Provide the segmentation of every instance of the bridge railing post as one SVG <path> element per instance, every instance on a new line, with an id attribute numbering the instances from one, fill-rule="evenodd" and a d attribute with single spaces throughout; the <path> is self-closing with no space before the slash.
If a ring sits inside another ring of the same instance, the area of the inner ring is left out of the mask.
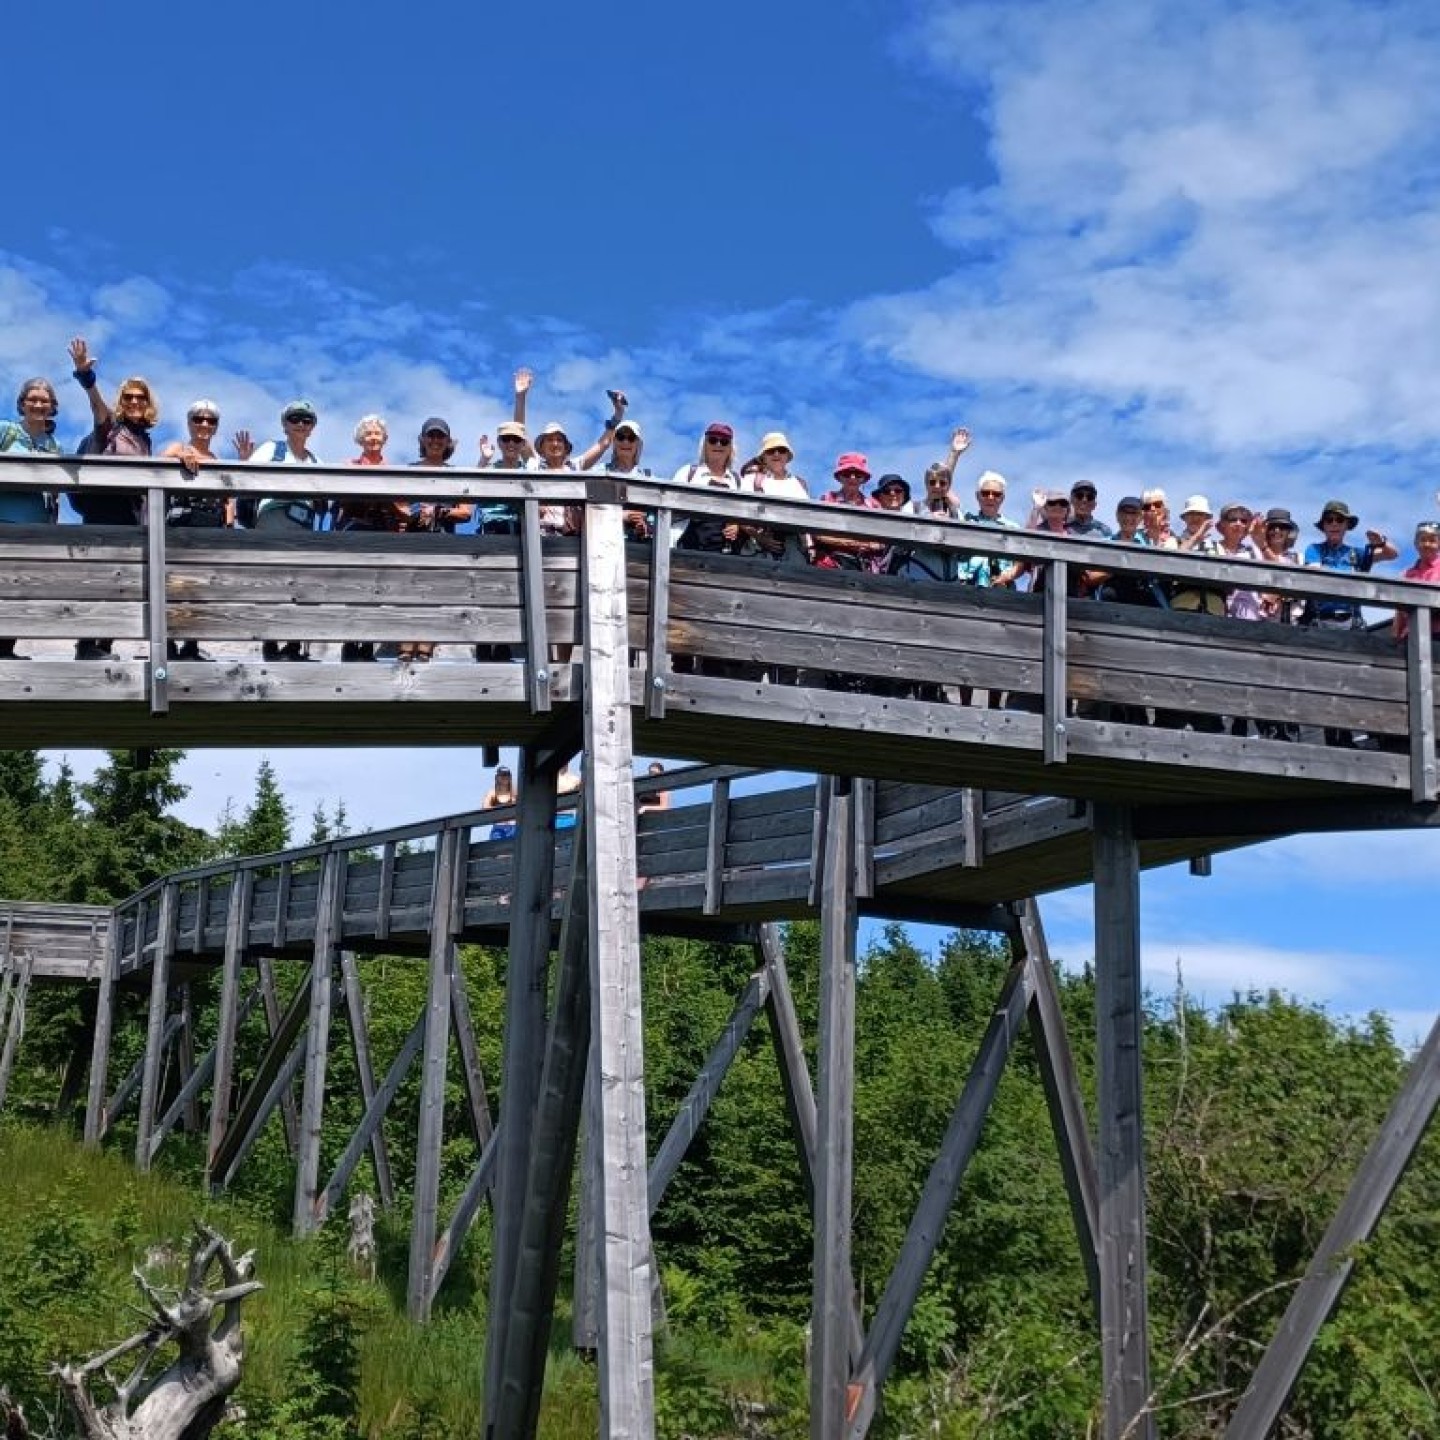
<path id="1" fill-rule="evenodd" d="M 1406 650 L 1407 670 L 1407 689 L 1411 786 L 1412 799 L 1421 803 L 1435 800 L 1440 789 L 1437 783 L 1435 705 L 1433 685 L 1433 654 L 1432 609 L 1417 604 L 1409 609 Z"/>
<path id="2" fill-rule="evenodd" d="M 166 530 L 167 492 L 160 487 L 151 487 L 146 491 L 147 605 L 146 621 L 148 650 L 147 683 L 151 715 L 161 715 L 168 712 L 168 637 L 166 607 Z"/>

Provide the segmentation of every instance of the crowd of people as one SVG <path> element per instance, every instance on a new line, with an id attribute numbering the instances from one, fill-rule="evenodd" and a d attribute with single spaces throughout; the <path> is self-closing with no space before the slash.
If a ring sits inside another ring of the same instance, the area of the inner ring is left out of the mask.
<path id="1" fill-rule="evenodd" d="M 1299 523 L 1288 509 L 1228 501 L 1215 508 L 1204 494 L 1189 495 L 1175 514 L 1160 488 L 1118 498 L 1112 520 L 1100 518 L 1099 486 L 1085 479 L 1064 490 L 1032 490 L 1023 520 L 1007 515 L 1008 482 L 993 468 L 978 473 L 971 502 L 961 499 L 956 475 L 972 441 L 966 428 L 955 429 L 946 453 L 927 468 L 917 494 L 898 472 L 872 473 L 867 455 L 855 449 L 841 454 L 832 468 L 833 486 L 814 488 L 796 472 L 794 451 L 782 430 L 769 431 L 746 459 L 730 424 L 720 420 L 703 427 L 695 459 L 660 477 L 643 464 L 644 435 L 622 390 L 607 390 L 610 412 L 581 451 L 562 423 L 546 423 L 531 440 L 527 412 L 535 375 L 523 368 L 514 374 L 511 418 L 478 439 L 478 467 L 545 472 L 601 471 L 620 478 L 670 479 L 672 483 L 1012 529 L 1024 528 L 1204 556 L 1363 573 L 1400 555 L 1389 536 L 1368 527 L 1362 545 L 1351 542 L 1360 521 L 1343 499 L 1327 500 L 1313 523 L 1321 538 L 1302 547 Z M 1046 567 L 994 556 L 741 521 L 720 515 L 693 517 L 678 535 L 680 548 L 983 587 L 1043 589 Z M 184 493 L 173 500 L 166 522 L 177 526 L 350 531 L 509 532 L 517 522 L 507 506 L 417 504 L 404 499 L 330 502 L 290 496 L 239 500 Z M 1072 595 L 1230 617 L 1333 628 L 1360 628 L 1365 622 L 1360 607 L 1344 597 L 1295 605 L 1286 597 L 1247 586 L 1159 581 L 1136 573 L 1072 567 L 1068 583 Z M 88 408 L 88 423 L 74 453 L 148 458 L 160 416 L 156 396 L 143 376 L 126 376 L 107 401 L 95 356 L 82 336 L 70 345 L 72 372 Z M 295 465 L 322 464 L 313 444 L 320 417 L 314 403 L 300 397 L 281 408 L 281 436 L 257 443 L 243 427 L 233 433 L 234 456 L 244 462 Z M 57 389 L 39 375 L 23 382 L 16 397 L 17 419 L 0 422 L 0 451 L 59 454 Z M 216 401 L 201 397 L 185 411 L 186 437 L 158 451 L 193 473 L 216 462 L 222 414 Z M 72 493 L 72 506 L 82 524 L 137 524 L 141 519 L 139 495 L 108 490 Z M 54 494 L 8 487 L 0 491 L 0 524 L 35 524 L 61 518 Z M 429 416 L 419 427 L 412 467 L 450 467 L 459 446 L 445 417 Z M 391 435 L 383 416 L 368 413 L 354 425 L 352 466 L 387 466 Z M 1440 522 L 1426 519 L 1415 528 L 1416 559 L 1403 578 L 1440 584 Z M 542 534 L 575 534 L 584 518 L 574 506 L 541 505 Z M 264 644 L 267 660 L 304 660 L 308 647 L 294 641 Z M 416 641 L 391 652 L 402 664 L 430 660 L 435 645 Z M 647 539 L 653 518 L 634 509 L 625 513 L 627 535 Z M 77 643 L 76 658 L 104 658 L 111 642 L 88 638 Z M 341 649 L 346 661 L 383 658 L 374 645 L 351 643 Z M 179 658 L 204 659 L 193 641 L 172 651 Z M 16 657 L 14 639 L 0 639 L 0 658 Z M 503 659 L 495 647 L 479 646 L 478 659 Z M 1393 622 L 1397 638 L 1406 632 L 1403 612 Z"/>

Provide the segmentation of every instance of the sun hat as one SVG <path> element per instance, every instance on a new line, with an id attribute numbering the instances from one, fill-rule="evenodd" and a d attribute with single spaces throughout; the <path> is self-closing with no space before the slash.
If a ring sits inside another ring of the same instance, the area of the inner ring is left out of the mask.
<path id="1" fill-rule="evenodd" d="M 497 428 L 497 438 L 517 438 L 523 441 L 526 437 L 526 428 L 521 422 L 508 421 L 500 424 Z"/>
<path id="2" fill-rule="evenodd" d="M 281 413 L 282 421 L 296 417 L 318 419 L 318 415 L 315 407 L 309 400 L 301 398 L 291 402 L 284 407 Z"/>
<path id="3" fill-rule="evenodd" d="M 627 418 L 620 421 L 615 427 L 614 434 L 617 438 L 624 431 L 632 432 L 637 440 L 643 439 L 643 433 L 638 423 Z"/>
<path id="4" fill-rule="evenodd" d="M 871 475 L 867 456 L 859 452 L 844 452 L 838 457 L 834 471 L 835 478 L 839 478 L 842 472 L 853 470 L 859 471 L 867 481 Z"/>
<path id="5" fill-rule="evenodd" d="M 451 438 L 451 432 L 447 421 L 440 417 L 430 417 L 425 420 L 420 429 L 420 433 L 422 437 L 434 431 L 442 432 L 447 440 Z"/>
<path id="6" fill-rule="evenodd" d="M 1214 513 L 1206 496 L 1202 494 L 1195 494 L 1188 497 L 1180 513 L 1182 518 L 1191 514 L 1200 514 L 1211 518 Z"/>
<path id="7" fill-rule="evenodd" d="M 1143 508 L 1141 498 L 1134 495 L 1125 495 L 1118 501 L 1116 508 L 1117 512 L 1129 510 L 1139 511 Z"/>
<path id="8" fill-rule="evenodd" d="M 193 418 L 199 415 L 207 415 L 213 417 L 218 421 L 220 414 L 219 406 L 216 402 L 208 398 L 202 398 L 194 401 L 190 406 L 187 412 L 187 418 Z"/>
<path id="9" fill-rule="evenodd" d="M 1052 489 L 1044 492 L 1043 505 L 1064 503 L 1067 507 L 1071 504 L 1069 495 L 1062 490 Z"/>
<path id="10" fill-rule="evenodd" d="M 1254 512 L 1242 502 L 1235 501 L 1223 504 L 1220 511 L 1222 521 L 1238 513 L 1248 523 L 1253 517 Z"/>
<path id="11" fill-rule="evenodd" d="M 1298 532 L 1298 526 L 1289 509 L 1281 507 L 1273 507 L 1266 512 L 1264 519 L 1266 528 L 1279 527 L 1285 528 L 1293 532 Z"/>
<path id="12" fill-rule="evenodd" d="M 763 456 L 767 451 L 774 449 L 782 449 L 793 459 L 793 450 L 783 432 L 767 432 L 762 438 L 758 447 L 758 453 Z"/>
<path id="13" fill-rule="evenodd" d="M 705 427 L 704 432 L 705 436 L 715 435 L 723 437 L 726 441 L 733 441 L 734 433 L 732 426 L 722 422 L 712 422 Z"/>
<path id="14" fill-rule="evenodd" d="M 561 437 L 565 444 L 567 454 L 573 450 L 573 443 L 568 436 L 563 425 L 558 422 L 551 422 L 542 428 L 537 437 L 537 441 L 542 441 L 550 436 L 557 435 Z"/>
<path id="15" fill-rule="evenodd" d="M 887 490 L 898 488 L 902 491 L 906 500 L 910 500 L 911 490 L 907 481 L 899 473 L 889 472 L 880 476 L 875 485 L 873 493 L 879 494 Z"/>
<path id="16" fill-rule="evenodd" d="M 1358 517 L 1353 514 L 1345 502 L 1338 500 L 1328 500 L 1322 508 L 1320 519 L 1315 522 L 1317 528 L 1323 529 L 1324 516 L 1334 514 L 1345 520 L 1347 531 L 1352 530 L 1358 525 Z"/>

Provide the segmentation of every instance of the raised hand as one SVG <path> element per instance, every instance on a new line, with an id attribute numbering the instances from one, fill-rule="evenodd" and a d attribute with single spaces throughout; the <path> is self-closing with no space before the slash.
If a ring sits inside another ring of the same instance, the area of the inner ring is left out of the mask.
<path id="1" fill-rule="evenodd" d="M 484 465 L 488 465 L 495 455 L 495 446 L 487 433 L 482 433 L 478 441 L 480 462 Z"/>
<path id="2" fill-rule="evenodd" d="M 527 394 L 533 384 L 535 376 L 531 369 L 523 367 L 514 372 L 514 391 L 517 396 Z"/>
<path id="3" fill-rule="evenodd" d="M 69 351 L 73 364 L 74 370 L 82 372 L 96 368 L 97 360 L 88 350 L 87 341 L 82 337 L 77 336 L 70 342 Z"/>
<path id="4" fill-rule="evenodd" d="M 952 435 L 951 444 L 951 452 L 957 456 L 964 453 L 970 447 L 971 441 L 970 433 L 966 427 L 957 427 Z"/>
<path id="5" fill-rule="evenodd" d="M 256 446 L 249 431 L 245 429 L 239 429 L 233 434 L 232 441 L 238 457 L 241 461 L 248 461 L 255 450 Z"/>

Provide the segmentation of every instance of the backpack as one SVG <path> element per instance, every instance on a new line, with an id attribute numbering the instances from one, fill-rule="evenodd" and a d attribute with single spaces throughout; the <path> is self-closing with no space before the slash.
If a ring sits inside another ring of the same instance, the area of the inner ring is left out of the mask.
<path id="1" fill-rule="evenodd" d="M 85 525 L 117 525 L 132 526 L 137 524 L 141 497 L 139 492 L 124 492 L 110 491 L 85 493 L 80 491 L 70 491 L 68 497 L 73 508 Z M 91 428 L 76 446 L 75 455 L 81 456 L 107 453 L 104 445 L 99 444 L 96 430 Z"/>
<path id="2" fill-rule="evenodd" d="M 691 516 L 677 544 L 679 549 L 716 553 L 729 553 L 730 546 L 723 533 L 728 521 L 722 517 L 708 516 Z M 699 464 L 690 466 L 686 478 L 686 485 L 692 484 L 696 473 L 700 468 Z"/>

